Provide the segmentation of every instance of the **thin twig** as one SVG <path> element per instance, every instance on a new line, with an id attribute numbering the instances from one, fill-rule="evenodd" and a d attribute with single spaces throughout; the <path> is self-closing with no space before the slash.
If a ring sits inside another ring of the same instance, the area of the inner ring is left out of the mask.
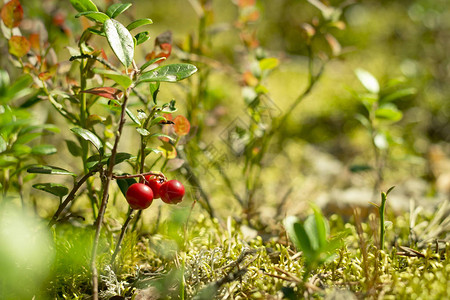
<path id="1" fill-rule="evenodd" d="M 48 225 L 48 227 L 52 227 L 55 223 L 56 225 L 59 216 L 69 203 L 75 198 L 75 194 L 88 178 L 98 171 L 98 168 L 94 169 L 93 169 L 86 174 L 76 183 L 71 191 L 66 198 L 59 206 Z"/>
<path id="2" fill-rule="evenodd" d="M 123 225 L 121 229 L 121 232 L 119 238 L 117 242 L 116 247 L 111 259 L 110 264 L 112 265 L 114 262 L 116 257 L 120 250 L 120 245 L 121 247 L 122 242 L 128 226 L 134 216 L 134 211 L 131 207 L 128 212 L 127 218 Z"/>
<path id="3" fill-rule="evenodd" d="M 157 176 L 164 178 L 166 178 L 163 173 L 159 172 L 155 172 L 151 171 L 150 172 L 146 172 L 138 174 L 117 175 L 112 174 L 112 179 L 124 179 L 140 177 L 144 177 L 148 175 L 152 175 Z"/>

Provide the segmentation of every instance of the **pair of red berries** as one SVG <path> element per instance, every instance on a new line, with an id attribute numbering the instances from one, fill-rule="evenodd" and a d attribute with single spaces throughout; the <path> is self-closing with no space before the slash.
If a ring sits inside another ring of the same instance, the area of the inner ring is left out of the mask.
<path id="1" fill-rule="evenodd" d="M 131 208 L 139 210 L 145 209 L 149 207 L 154 199 L 161 198 L 163 202 L 170 204 L 176 204 L 182 201 L 182 199 L 185 193 L 185 188 L 178 180 L 172 180 L 166 181 L 160 177 L 149 175 L 145 177 L 146 183 L 135 183 L 130 186 L 129 187 L 126 194 L 126 198 Z"/>

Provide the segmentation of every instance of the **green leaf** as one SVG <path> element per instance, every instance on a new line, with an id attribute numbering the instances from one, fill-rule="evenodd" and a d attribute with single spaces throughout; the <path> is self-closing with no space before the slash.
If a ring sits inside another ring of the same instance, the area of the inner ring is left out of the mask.
<path id="1" fill-rule="evenodd" d="M 150 138 L 153 137 L 160 137 L 169 139 L 171 141 L 175 142 L 175 139 L 172 137 L 168 135 L 160 133 L 155 133 L 149 136 Z"/>
<path id="2" fill-rule="evenodd" d="M 398 90 L 384 96 L 381 100 L 381 102 L 390 102 L 395 100 L 398 99 L 416 94 L 417 93 L 417 89 L 413 88 L 407 88 L 399 90 Z"/>
<path id="3" fill-rule="evenodd" d="M 316 226 L 318 242 L 319 242 L 319 249 L 321 249 L 326 245 L 327 241 L 328 231 L 328 227 L 326 219 L 324 217 L 317 206 L 313 205 L 312 206 L 314 213 L 314 218 Z"/>
<path id="4" fill-rule="evenodd" d="M 114 81 L 125 89 L 127 89 L 132 83 L 132 79 L 128 76 L 111 70 L 107 70 L 99 69 L 96 68 L 92 71 L 94 71 L 94 73 L 100 74 Z"/>
<path id="5" fill-rule="evenodd" d="M 73 156 L 77 157 L 81 157 L 82 153 L 82 148 L 76 143 L 70 140 L 65 140 L 67 147 L 69 151 Z"/>
<path id="6" fill-rule="evenodd" d="M 120 152 L 116 154 L 115 161 L 114 165 L 120 164 L 120 163 L 130 159 L 130 158 L 134 158 L 132 157 L 134 156 L 128 153 L 122 152 Z M 109 158 L 107 162 L 109 165 Z"/>
<path id="7" fill-rule="evenodd" d="M 151 122 L 149 126 L 150 127 L 154 126 L 155 125 L 161 123 L 159 122 L 164 122 L 168 120 L 164 117 L 160 116 L 155 118 L 151 121 Z"/>
<path id="8" fill-rule="evenodd" d="M 130 3 L 115 3 L 108 7 L 106 14 L 111 18 L 115 18 L 129 8 L 132 4 Z"/>
<path id="9" fill-rule="evenodd" d="M 130 32 L 120 23 L 113 19 L 107 19 L 104 24 L 104 31 L 109 44 L 115 54 L 121 63 L 127 68 L 132 62 L 134 55 L 134 43 L 133 38 Z"/>
<path id="10" fill-rule="evenodd" d="M 166 60 L 166 57 L 158 57 L 160 58 L 155 58 L 146 62 L 145 64 L 140 67 L 140 71 L 142 72 L 143 71 L 148 67 L 153 64 L 157 63 L 161 61 Z"/>
<path id="11" fill-rule="evenodd" d="M 98 9 L 94 3 L 90 0 L 70 0 L 70 1 L 72 5 L 76 10 L 80 12 L 91 11 L 98 11 Z"/>
<path id="12" fill-rule="evenodd" d="M 43 135 L 42 134 L 38 132 L 30 132 L 32 133 L 21 134 L 17 139 L 14 144 L 25 144 L 33 140 L 34 139 L 39 137 Z"/>
<path id="13" fill-rule="evenodd" d="M 13 145 L 12 150 L 15 156 L 18 157 L 24 155 L 28 155 L 31 151 L 31 147 L 27 146 L 29 145 L 17 144 L 17 143 Z"/>
<path id="14" fill-rule="evenodd" d="M 91 27 L 87 28 L 88 31 L 94 34 L 99 35 L 104 37 L 106 36 L 104 32 L 95 28 Z M 73 55 L 71 56 L 75 56 L 77 55 Z"/>
<path id="15" fill-rule="evenodd" d="M 153 152 L 153 153 L 157 154 L 161 154 L 164 152 L 161 150 L 156 148 L 146 147 L 144 153 L 145 151 L 145 156 L 146 156 L 151 153 Z"/>
<path id="16" fill-rule="evenodd" d="M 59 133 L 60 131 L 60 129 L 56 126 L 52 124 L 41 124 L 39 125 L 34 125 L 28 126 L 22 129 L 20 132 L 22 134 L 30 132 L 37 130 L 45 130 L 50 132 Z"/>
<path id="17" fill-rule="evenodd" d="M 142 19 L 139 19 L 134 21 L 127 26 L 125 27 L 130 31 L 138 27 L 151 24 L 154 22 L 150 19 L 146 18 Z"/>
<path id="18" fill-rule="evenodd" d="M 195 73 L 197 69 L 194 65 L 183 63 L 178 64 L 174 64 L 162 66 L 156 68 L 148 72 L 143 73 L 139 78 L 138 83 L 147 82 L 176 82 L 189 77 Z"/>
<path id="19" fill-rule="evenodd" d="M 160 82 L 155 82 L 157 83 L 150 83 L 150 92 L 152 96 L 153 101 L 156 106 L 157 103 L 157 96 L 159 92 L 160 84 Z"/>
<path id="20" fill-rule="evenodd" d="M 400 111 L 394 106 L 383 106 L 379 108 L 378 108 L 375 113 L 375 117 L 378 119 L 388 120 L 389 121 L 396 122 L 402 119 L 403 115 L 401 111 Z"/>
<path id="21" fill-rule="evenodd" d="M 380 89 L 379 84 L 377 80 L 372 74 L 365 70 L 359 68 L 355 70 L 355 73 L 359 80 L 363 85 L 369 92 L 377 94 L 378 93 Z"/>
<path id="22" fill-rule="evenodd" d="M 355 173 L 363 172 L 367 171 L 372 170 L 372 167 L 368 165 L 351 165 L 349 168 L 350 172 Z"/>
<path id="23" fill-rule="evenodd" d="M 107 15 L 101 12 L 95 11 L 86 11 L 78 14 L 74 17 L 78 18 L 82 16 L 84 16 L 93 21 L 98 22 L 103 24 L 106 21 L 110 19 Z"/>
<path id="24" fill-rule="evenodd" d="M 0 136 L 0 153 L 5 151 L 7 148 L 7 143 L 1 135 Z"/>
<path id="25" fill-rule="evenodd" d="M 127 108 L 126 107 L 126 112 L 127 114 L 136 125 L 141 126 L 141 123 L 139 119 Z"/>
<path id="26" fill-rule="evenodd" d="M 31 152 L 32 154 L 39 155 L 49 155 L 53 154 L 57 152 L 57 150 L 53 145 L 49 145 L 43 144 L 44 145 L 40 145 L 32 147 Z"/>
<path id="27" fill-rule="evenodd" d="M 137 132 L 142 136 L 146 136 L 150 135 L 150 132 L 147 130 L 143 128 L 138 128 L 140 127 L 136 128 Z"/>
<path id="28" fill-rule="evenodd" d="M 128 178 L 126 179 L 117 179 L 116 181 L 124 197 L 126 198 L 126 193 L 129 187 L 130 186 L 135 183 L 137 182 L 135 178 Z M 122 175 L 126 175 L 128 174 L 124 174 Z"/>
<path id="29" fill-rule="evenodd" d="M 265 58 L 260 61 L 259 60 L 260 69 L 263 70 L 270 70 L 276 68 L 279 64 L 279 60 L 276 58 Z"/>
<path id="30" fill-rule="evenodd" d="M 310 264 L 314 262 L 315 258 L 317 255 L 317 253 L 313 247 L 311 241 L 309 240 L 309 236 L 306 231 L 304 226 L 300 223 L 294 223 L 293 225 L 293 229 L 297 238 L 299 243 L 298 248 L 302 251 L 303 251 L 306 261 L 307 264 Z"/>
<path id="31" fill-rule="evenodd" d="M 141 32 L 134 36 L 136 37 L 134 37 L 136 40 L 136 44 L 139 45 L 145 42 L 150 39 L 150 36 L 148 31 L 144 31 L 146 32 Z"/>
<path id="32" fill-rule="evenodd" d="M 96 147 L 99 152 L 102 152 L 103 145 L 101 141 L 95 134 L 90 131 L 89 130 L 77 127 L 73 127 L 75 128 L 71 128 L 72 133 L 73 132 L 82 138 L 90 142 Z"/>
<path id="33" fill-rule="evenodd" d="M 1 168 L 5 168 L 16 165 L 18 161 L 18 159 L 16 157 L 4 155 L 1 155 L 0 158 L 0 166 Z"/>
<path id="34" fill-rule="evenodd" d="M 69 190 L 68 188 L 63 185 L 55 183 L 39 183 L 33 185 L 33 188 L 44 191 L 59 197 L 61 198 L 68 194 Z"/>
<path id="35" fill-rule="evenodd" d="M 7 98 L 11 99 L 23 97 L 29 93 L 29 89 L 27 88 L 33 83 L 33 79 L 30 74 L 25 74 L 20 77 L 8 88 L 7 93 Z"/>
<path id="36" fill-rule="evenodd" d="M 75 177 L 77 176 L 76 174 L 61 168 L 52 166 L 37 165 L 29 168 L 27 170 L 28 173 L 51 174 L 49 175 L 70 175 Z"/>

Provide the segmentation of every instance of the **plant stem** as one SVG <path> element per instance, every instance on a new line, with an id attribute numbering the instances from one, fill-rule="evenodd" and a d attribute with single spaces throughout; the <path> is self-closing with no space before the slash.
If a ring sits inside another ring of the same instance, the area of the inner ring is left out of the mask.
<path id="1" fill-rule="evenodd" d="M 116 257 L 120 250 L 120 247 L 122 242 L 128 226 L 134 216 L 134 211 L 131 207 L 128 212 L 127 218 L 123 225 L 121 229 L 121 232 L 119 238 L 117 242 L 116 247 L 111 259 L 110 264 L 112 265 L 114 262 Z"/>
<path id="2" fill-rule="evenodd" d="M 124 94 L 124 98 L 123 102 L 118 129 L 116 134 L 115 141 L 111 154 L 105 180 L 103 184 L 103 191 L 101 205 L 99 211 L 98 216 L 95 223 L 96 230 L 93 243 L 92 255 L 91 260 L 93 299 L 98 300 L 98 272 L 96 266 L 96 259 L 97 251 L 101 228 L 104 216 L 108 201 L 109 195 L 109 186 L 111 181 L 113 177 L 113 170 L 115 163 L 115 159 L 118 148 L 119 141 L 122 134 L 123 127 L 125 123 L 125 116 L 126 108 L 128 101 L 129 91 L 127 90 Z"/>
<path id="3" fill-rule="evenodd" d="M 380 249 L 383 250 L 384 250 L 385 232 L 385 206 L 387 198 L 387 194 L 383 192 L 381 194 L 381 204 L 379 208 L 380 220 Z"/>
<path id="4" fill-rule="evenodd" d="M 146 172 L 138 174 L 116 175 L 112 174 L 112 179 L 126 179 L 130 178 L 143 177 L 148 175 L 152 175 L 156 176 L 163 177 L 165 178 L 164 174 L 160 172 L 155 172 L 149 171 L 151 172 Z"/>
<path id="5" fill-rule="evenodd" d="M 86 174 L 75 184 L 73 188 L 64 201 L 59 206 L 48 225 L 48 227 L 52 227 L 53 225 L 57 223 L 58 218 L 61 213 L 70 202 L 74 199 L 75 195 L 79 188 L 83 185 L 85 181 L 95 173 L 99 170 L 93 169 Z"/>

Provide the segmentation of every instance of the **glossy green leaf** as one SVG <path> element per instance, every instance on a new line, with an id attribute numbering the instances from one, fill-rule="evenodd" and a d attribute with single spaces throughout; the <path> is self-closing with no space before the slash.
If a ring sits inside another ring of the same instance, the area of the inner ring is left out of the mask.
<path id="1" fill-rule="evenodd" d="M 49 175 L 70 175 L 75 177 L 77 175 L 76 174 L 66 170 L 58 167 L 50 166 L 37 165 L 29 168 L 27 170 L 28 173 L 51 174 Z"/>
<path id="2" fill-rule="evenodd" d="M 39 183 L 33 185 L 33 188 L 44 191 L 48 193 L 52 194 L 61 198 L 68 194 L 69 190 L 68 188 L 63 185 L 55 183 Z"/>
<path id="3" fill-rule="evenodd" d="M 132 82 L 131 78 L 129 76 L 110 70 L 98 69 L 96 68 L 92 71 L 94 71 L 94 73 L 100 74 L 114 81 L 125 89 L 126 89 L 131 86 Z"/>
<path id="4" fill-rule="evenodd" d="M 141 123 L 138 117 L 137 117 L 127 108 L 126 107 L 126 112 L 127 114 L 130 118 L 136 125 L 141 126 Z"/>
<path id="5" fill-rule="evenodd" d="M 379 84 L 377 80 L 372 74 L 365 70 L 359 68 L 355 70 L 355 73 L 359 80 L 363 85 L 369 92 L 377 94 L 380 90 Z"/>
<path id="6" fill-rule="evenodd" d="M 178 64 L 174 64 L 162 66 L 156 68 L 150 71 L 143 73 L 140 77 L 138 83 L 147 82 L 176 82 L 189 77 L 195 73 L 197 69 L 194 65 L 183 63 Z"/>
<path id="7" fill-rule="evenodd" d="M 144 31 L 146 32 L 141 32 L 134 36 L 136 37 L 134 37 L 136 40 L 136 44 L 139 45 L 145 42 L 150 39 L 150 35 L 148 31 Z"/>
<path id="8" fill-rule="evenodd" d="M 106 21 L 110 19 L 107 15 L 101 12 L 95 11 L 86 11 L 78 14 L 74 17 L 78 18 L 82 16 L 84 16 L 91 20 L 102 24 Z"/>
<path id="9" fill-rule="evenodd" d="M 115 18 L 129 8 L 132 4 L 130 3 L 115 3 L 108 7 L 106 14 L 111 18 Z"/>
<path id="10" fill-rule="evenodd" d="M 161 61 L 166 60 L 166 57 L 157 57 L 159 58 L 155 58 L 148 61 L 143 65 L 140 68 L 141 71 L 144 71 L 145 69 L 153 64 L 157 63 Z"/>
<path id="11" fill-rule="evenodd" d="M 116 154 L 115 161 L 115 165 L 119 164 L 123 162 L 132 158 L 133 158 L 133 155 L 129 153 L 121 152 L 120 152 Z M 109 158 L 107 161 L 107 164 L 109 164 Z"/>
<path id="12" fill-rule="evenodd" d="M 166 122 L 168 120 L 164 117 L 160 116 L 155 118 L 150 122 L 149 128 L 150 127 L 151 127 L 162 122 Z"/>
<path id="13" fill-rule="evenodd" d="M 40 145 L 32 147 L 31 152 L 32 154 L 39 155 L 49 155 L 53 154 L 57 152 L 57 150 L 53 145 L 49 145 L 44 144 Z"/>
<path id="14" fill-rule="evenodd" d="M 121 63 L 127 68 L 132 62 L 134 55 L 134 43 L 133 38 L 130 32 L 120 23 L 113 19 L 107 19 L 104 24 L 104 31 L 109 44 L 111 48 Z"/>
<path id="15" fill-rule="evenodd" d="M 94 34 L 99 35 L 104 37 L 106 36 L 104 32 L 95 28 L 91 27 L 87 28 L 88 31 Z M 77 55 L 73 55 L 71 56 L 75 56 Z"/>
<path id="16" fill-rule="evenodd" d="M 135 21 L 134 21 L 127 26 L 125 27 L 130 31 L 141 26 L 152 24 L 154 22 L 150 19 L 146 18 L 142 19 L 139 19 Z"/>
<path id="17" fill-rule="evenodd" d="M 160 82 L 155 82 L 157 83 L 150 83 L 149 88 L 150 86 L 150 91 L 153 101 L 156 106 L 157 102 L 157 96 L 159 92 L 160 84 Z"/>
<path id="18" fill-rule="evenodd" d="M 147 130 L 143 128 L 138 128 L 140 127 L 136 128 L 136 131 L 142 136 L 146 136 L 150 135 L 150 132 Z"/>
<path id="19" fill-rule="evenodd" d="M 94 3 L 90 0 L 70 0 L 70 1 L 72 5 L 76 10 L 80 12 L 93 11 L 98 11 L 98 9 Z"/>
<path id="20" fill-rule="evenodd" d="M 67 147 L 69 151 L 73 156 L 77 157 L 81 157 L 82 153 L 82 148 L 76 143 L 70 140 L 65 140 Z"/>
<path id="21" fill-rule="evenodd" d="M 82 138 L 92 143 L 97 149 L 97 150 L 101 152 L 103 147 L 103 145 L 101 141 L 95 134 L 88 130 L 83 128 L 75 127 L 70 130 Z"/>
<path id="22" fill-rule="evenodd" d="M 116 181 L 124 197 L 126 198 L 126 193 L 129 187 L 130 186 L 138 181 L 134 178 L 128 178 L 126 179 L 117 179 Z M 124 174 L 122 175 L 126 175 L 128 174 Z"/>

